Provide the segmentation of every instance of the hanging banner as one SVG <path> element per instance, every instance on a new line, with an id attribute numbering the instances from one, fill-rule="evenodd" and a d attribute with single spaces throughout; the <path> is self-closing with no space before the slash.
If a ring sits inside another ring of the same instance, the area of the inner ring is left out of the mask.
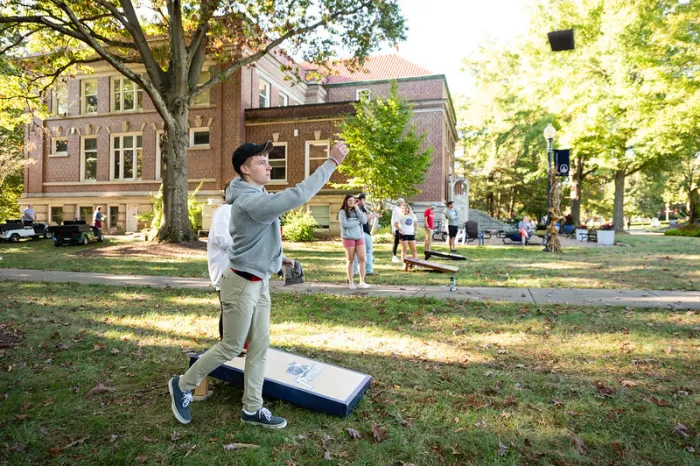
<path id="1" fill-rule="evenodd" d="M 570 149 L 564 150 L 554 150 L 554 161 L 558 176 L 568 176 L 570 169 Z"/>

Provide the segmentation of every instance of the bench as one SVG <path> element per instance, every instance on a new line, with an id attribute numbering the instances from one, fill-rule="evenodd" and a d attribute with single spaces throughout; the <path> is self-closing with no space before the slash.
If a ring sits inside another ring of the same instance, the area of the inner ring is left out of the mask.
<path id="1" fill-rule="evenodd" d="M 404 259 L 405 267 L 404 271 L 408 272 L 409 268 L 413 268 L 415 266 L 419 267 L 423 267 L 441 272 L 454 273 L 452 274 L 459 272 L 459 268 L 454 266 L 445 265 L 423 260 L 411 258 Z"/>
<path id="2" fill-rule="evenodd" d="M 584 241 L 585 240 L 589 242 L 597 242 L 597 230 L 593 229 L 591 229 L 587 231 L 589 232 L 587 233 L 582 233 L 580 234 L 581 238 L 580 241 Z"/>

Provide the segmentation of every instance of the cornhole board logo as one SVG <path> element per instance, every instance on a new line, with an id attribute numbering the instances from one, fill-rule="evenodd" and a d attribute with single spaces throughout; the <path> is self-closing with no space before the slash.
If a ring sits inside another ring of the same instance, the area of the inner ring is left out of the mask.
<path id="1" fill-rule="evenodd" d="M 349 415 L 371 384 L 371 376 L 337 366 L 317 361 L 273 348 L 268 348 L 263 389 L 264 395 L 283 400 L 308 409 L 342 417 Z M 209 375 L 241 387 L 243 386 L 243 375 L 245 368 L 245 357 L 239 357 L 222 364 Z M 190 357 L 190 365 L 194 363 L 202 353 Z"/>

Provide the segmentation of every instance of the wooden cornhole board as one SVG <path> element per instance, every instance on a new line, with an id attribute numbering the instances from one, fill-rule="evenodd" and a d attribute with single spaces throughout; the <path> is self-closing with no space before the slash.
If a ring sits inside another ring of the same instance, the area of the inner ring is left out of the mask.
<path id="1" fill-rule="evenodd" d="M 426 262 L 432 256 L 454 260 L 467 260 L 467 257 L 458 254 L 454 254 L 446 253 L 430 250 L 424 251 Z"/>
<path id="2" fill-rule="evenodd" d="M 341 417 L 348 416 L 370 386 L 371 376 L 333 365 L 320 362 L 280 350 L 268 348 L 263 394 L 275 398 L 315 411 Z M 223 364 L 208 375 L 243 388 L 245 361 L 245 357 L 238 357 Z M 190 357 L 190 365 L 195 363 L 202 353 Z"/>
<path id="3" fill-rule="evenodd" d="M 455 273 L 459 272 L 459 268 L 454 266 L 445 265 L 423 260 L 411 258 L 404 258 L 405 267 L 405 271 L 407 271 L 411 268 L 415 266 L 423 267 L 442 272 Z"/>

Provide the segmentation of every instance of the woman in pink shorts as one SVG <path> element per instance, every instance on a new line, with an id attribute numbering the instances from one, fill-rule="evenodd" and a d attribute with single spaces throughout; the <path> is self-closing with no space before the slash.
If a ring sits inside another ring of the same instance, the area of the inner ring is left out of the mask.
<path id="1" fill-rule="evenodd" d="M 365 267 L 366 255 L 364 235 L 362 225 L 367 223 L 367 217 L 365 213 L 360 210 L 355 198 L 351 195 L 346 195 L 338 215 L 341 228 L 341 235 L 346 257 L 346 271 L 350 289 L 363 288 L 367 288 L 370 286 L 365 283 Z M 353 264 L 355 255 L 357 255 L 360 281 L 356 287 L 353 280 Z"/>

